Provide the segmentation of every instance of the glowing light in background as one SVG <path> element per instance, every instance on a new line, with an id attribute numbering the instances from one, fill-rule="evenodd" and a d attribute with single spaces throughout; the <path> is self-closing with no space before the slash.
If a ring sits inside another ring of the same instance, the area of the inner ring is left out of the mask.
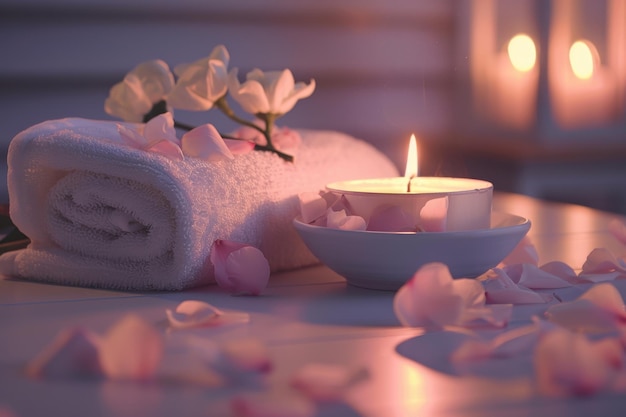
<path id="1" fill-rule="evenodd" d="M 507 48 L 508 55 L 512 65 L 517 70 L 521 72 L 527 72 L 533 69 L 536 63 L 537 55 L 536 47 L 534 41 L 527 34 L 516 34 L 509 42 Z"/>
<path id="2" fill-rule="evenodd" d="M 575 76 L 580 79 L 589 79 L 593 76 L 595 63 L 597 55 L 596 47 L 591 42 L 580 40 L 573 43 L 569 51 L 569 57 L 571 68 Z"/>

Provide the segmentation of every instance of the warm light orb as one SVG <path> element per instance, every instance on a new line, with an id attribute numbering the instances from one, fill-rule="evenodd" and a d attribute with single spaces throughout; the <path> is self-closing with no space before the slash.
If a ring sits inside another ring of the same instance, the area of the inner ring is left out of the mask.
<path id="1" fill-rule="evenodd" d="M 410 140 L 408 153 L 406 166 L 405 173 L 405 178 L 412 178 L 418 176 L 418 154 L 417 149 L 416 138 L 414 134 L 412 134 Z"/>
<path id="2" fill-rule="evenodd" d="M 508 55 L 512 65 L 517 70 L 521 72 L 528 72 L 535 66 L 537 55 L 535 44 L 531 37 L 525 34 L 516 34 L 509 42 L 507 48 Z"/>
<path id="3" fill-rule="evenodd" d="M 569 51 L 569 59 L 572 70 L 575 76 L 580 79 L 589 79 L 593 76 L 595 61 L 594 56 L 598 56 L 594 46 L 590 41 L 580 40 L 573 43 Z"/>

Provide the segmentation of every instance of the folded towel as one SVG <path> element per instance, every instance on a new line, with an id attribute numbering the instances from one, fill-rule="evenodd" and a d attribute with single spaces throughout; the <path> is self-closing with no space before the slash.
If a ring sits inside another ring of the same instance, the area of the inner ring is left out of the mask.
<path id="1" fill-rule="evenodd" d="M 209 259 L 210 247 L 216 239 L 234 240 L 256 246 L 265 254 L 273 271 L 309 265 L 317 261 L 300 240 L 290 223 L 299 211 L 297 193 L 321 190 L 328 182 L 360 178 L 396 176 L 397 170 L 390 160 L 370 145 L 341 133 L 326 131 L 300 131 L 302 139 L 295 163 L 285 162 L 275 155 L 267 152 L 252 152 L 238 156 L 233 160 L 211 163 L 189 157 L 179 160 L 124 145 L 116 123 L 72 118 L 45 122 L 32 127 L 17 135 L 10 144 L 8 158 L 8 182 L 11 217 L 18 228 L 32 240 L 26 249 L 3 254 L 0 258 L 0 271 L 6 275 L 50 283 L 129 290 L 178 290 L 213 282 L 213 269 Z"/>

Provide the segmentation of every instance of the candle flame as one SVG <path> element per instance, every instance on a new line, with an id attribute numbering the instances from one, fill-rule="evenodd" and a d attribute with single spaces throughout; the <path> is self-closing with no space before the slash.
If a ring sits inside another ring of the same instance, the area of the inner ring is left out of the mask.
<path id="1" fill-rule="evenodd" d="M 590 42 L 585 40 L 580 40 L 573 43 L 569 51 L 569 55 L 570 65 L 575 76 L 580 79 L 590 79 L 593 75 L 597 52 L 594 45 Z"/>
<path id="2" fill-rule="evenodd" d="M 537 54 L 535 44 L 531 37 L 525 34 L 516 34 L 509 42 L 507 48 L 508 55 L 512 65 L 518 71 L 523 72 L 527 72 L 533 69 L 536 63 Z"/>
<path id="3" fill-rule="evenodd" d="M 414 134 L 412 134 L 410 140 L 406 166 L 405 173 L 405 177 L 410 179 L 416 177 L 418 174 L 418 156 L 416 138 Z"/>

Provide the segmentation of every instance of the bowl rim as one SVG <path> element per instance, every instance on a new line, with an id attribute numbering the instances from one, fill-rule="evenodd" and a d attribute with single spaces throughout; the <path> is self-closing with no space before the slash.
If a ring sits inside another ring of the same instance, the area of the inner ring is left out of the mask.
<path id="1" fill-rule="evenodd" d="M 489 234 L 498 232 L 509 232 L 514 229 L 530 229 L 532 223 L 528 218 L 508 212 L 492 211 L 491 216 L 491 221 L 493 221 L 495 216 L 500 216 L 515 222 L 514 224 L 489 226 L 489 228 L 478 229 L 457 231 L 413 232 L 395 232 L 381 231 L 353 230 L 335 229 L 311 224 L 303 222 L 300 215 L 297 216 L 291 221 L 294 226 L 303 230 L 316 231 L 323 233 L 376 235 L 419 236 L 432 236 L 436 235 L 440 237 L 456 237 L 473 236 L 478 233 L 483 234 Z"/>

